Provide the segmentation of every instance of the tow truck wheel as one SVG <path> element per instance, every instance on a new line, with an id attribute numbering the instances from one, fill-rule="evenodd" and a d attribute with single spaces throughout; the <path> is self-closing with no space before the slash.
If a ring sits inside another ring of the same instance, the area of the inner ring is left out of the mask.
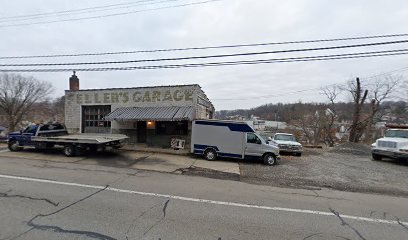
<path id="1" fill-rule="evenodd" d="M 211 161 L 216 159 L 217 155 L 216 151 L 213 149 L 207 149 L 204 153 L 204 155 L 205 159 Z"/>
<path id="2" fill-rule="evenodd" d="M 65 145 L 63 151 L 64 155 L 68 157 L 76 156 L 75 155 L 75 147 L 72 145 Z"/>
<path id="3" fill-rule="evenodd" d="M 21 149 L 21 148 L 18 141 L 12 141 L 8 143 L 8 147 L 10 151 L 20 151 Z"/>
<path id="4" fill-rule="evenodd" d="M 265 154 L 263 158 L 264 164 L 269 165 L 269 166 L 276 165 L 276 157 L 272 154 Z"/>
<path id="5" fill-rule="evenodd" d="M 382 156 L 381 156 L 377 154 L 372 153 L 374 154 L 372 154 L 372 159 L 376 161 L 378 161 L 382 160 Z"/>

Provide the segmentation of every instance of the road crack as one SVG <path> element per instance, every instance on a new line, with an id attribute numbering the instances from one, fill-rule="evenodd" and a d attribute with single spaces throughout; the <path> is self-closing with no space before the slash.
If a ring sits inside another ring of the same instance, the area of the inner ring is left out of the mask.
<path id="1" fill-rule="evenodd" d="M 295 193 L 293 192 L 285 192 L 269 190 L 260 190 L 263 192 L 269 192 L 281 194 L 288 195 L 299 195 L 309 197 L 319 198 L 333 200 L 340 200 L 349 201 L 349 200 L 344 198 L 330 197 L 325 196 L 318 194 L 315 190 L 311 190 L 314 194 Z"/>
<path id="2" fill-rule="evenodd" d="M 144 211 L 136 218 L 132 221 L 132 224 L 130 224 L 128 229 L 125 235 L 125 237 L 127 240 L 129 239 L 128 236 L 130 232 L 130 230 L 134 228 L 136 224 L 136 221 L 143 216 L 148 212 L 150 211 L 162 203 L 158 203 L 156 204 L 155 204 L 148 209 Z"/>
<path id="3" fill-rule="evenodd" d="M 33 228 L 31 228 L 13 237 L 6 238 L 0 239 L 3 240 L 13 240 L 17 239 L 33 230 Z"/>
<path id="4" fill-rule="evenodd" d="M 20 198 L 32 200 L 37 201 L 44 201 L 56 207 L 57 206 L 59 205 L 59 202 L 54 202 L 46 198 L 38 198 L 24 195 L 18 194 L 8 194 L 9 190 L 8 192 L 0 192 L 0 197 L 5 198 Z"/>
<path id="5" fill-rule="evenodd" d="M 343 226 L 346 226 L 353 230 L 360 238 L 360 239 L 365 240 L 367 239 L 365 238 L 364 238 L 360 232 L 344 220 L 339 213 L 340 212 L 338 212 L 331 208 L 328 209 L 334 214 L 334 215 L 338 217 L 341 222 L 342 227 Z"/>
<path id="6" fill-rule="evenodd" d="M 395 217 L 397 221 L 397 223 L 401 226 L 406 230 L 408 231 L 408 227 L 402 223 L 398 217 Z"/>
<path id="7" fill-rule="evenodd" d="M 54 215 L 67 209 L 93 196 L 103 191 L 110 186 L 107 185 L 106 187 L 97 191 L 66 206 L 55 211 L 45 214 L 39 214 L 30 219 L 27 223 L 27 225 L 36 230 L 50 231 L 58 233 L 67 233 L 71 234 L 82 235 L 91 238 L 103 240 L 115 240 L 115 238 L 99 233 L 90 231 L 76 230 L 70 230 L 64 229 L 58 226 L 52 225 L 42 225 L 34 223 L 35 220 L 39 218 L 48 217 Z"/>
<path id="8" fill-rule="evenodd" d="M 149 228 L 143 233 L 143 237 L 144 236 L 149 232 L 162 221 L 165 219 L 166 215 L 166 210 L 168 206 L 168 204 L 170 201 L 170 199 L 168 199 L 164 204 L 162 209 L 163 213 L 163 216 L 157 221 Z"/>
<path id="9" fill-rule="evenodd" d="M 163 218 L 167 217 L 166 216 L 166 211 L 168 204 L 170 200 L 169 198 L 165 203 L 162 210 L 163 212 Z"/>
<path id="10" fill-rule="evenodd" d="M 315 233 L 310 235 L 309 235 L 303 238 L 303 240 L 306 240 L 312 237 L 323 234 L 321 233 Z"/>

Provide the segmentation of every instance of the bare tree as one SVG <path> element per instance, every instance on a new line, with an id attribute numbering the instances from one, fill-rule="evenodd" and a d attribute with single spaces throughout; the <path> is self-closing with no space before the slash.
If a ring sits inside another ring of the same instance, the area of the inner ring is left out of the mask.
<path id="1" fill-rule="evenodd" d="M 301 131 L 302 135 L 306 138 L 308 143 L 315 145 L 321 144 L 323 127 L 322 123 L 325 116 L 325 112 L 323 106 L 315 106 L 310 112 L 304 108 L 299 109 L 296 115 L 295 120 L 292 121 L 291 125 L 297 129 Z"/>
<path id="2" fill-rule="evenodd" d="M 18 125 L 29 111 L 33 104 L 43 100 L 54 90 L 50 83 L 37 80 L 32 77 L 27 77 L 17 74 L 8 74 L 4 73 L 0 75 L 0 110 L 6 117 L 8 124 L 9 131 L 14 131 Z"/>
<path id="3" fill-rule="evenodd" d="M 368 87 L 364 91 L 359 78 L 356 79 L 356 82 L 349 82 L 348 86 L 346 89 L 352 96 L 354 105 L 354 109 L 352 122 L 350 129 L 349 141 L 356 143 L 360 141 L 364 133 L 366 133 L 366 140 L 371 141 L 372 126 L 382 117 L 379 117 L 380 104 L 385 100 L 389 98 L 399 83 L 401 78 L 393 76 L 387 76 L 385 77 L 376 79 L 375 81 L 367 86 Z M 371 99 L 369 104 L 365 103 L 367 99 Z M 366 113 L 364 117 L 362 114 Z"/>
<path id="4" fill-rule="evenodd" d="M 349 82 L 348 85 L 347 91 L 349 91 L 352 96 L 354 104 L 354 110 L 353 114 L 352 123 L 350 127 L 350 131 L 349 140 L 351 142 L 359 142 L 365 128 L 361 120 L 361 113 L 366 100 L 368 94 L 368 90 L 363 90 L 361 84 L 360 79 L 356 77 L 356 82 Z"/>
<path id="5" fill-rule="evenodd" d="M 333 86 L 328 86 L 322 89 L 322 93 L 326 96 L 329 101 L 329 103 L 328 107 L 324 113 L 324 117 L 322 119 L 322 129 L 323 139 L 326 144 L 331 147 L 333 147 L 335 142 L 335 135 L 336 131 L 335 122 L 337 118 L 336 107 L 336 106 L 335 102 L 341 92 L 341 88 L 340 87 L 336 85 L 331 85 Z"/>
<path id="6" fill-rule="evenodd" d="M 392 94 L 398 87 L 402 80 L 402 76 L 394 76 L 388 75 L 381 78 L 377 78 L 368 86 L 369 90 L 369 96 L 371 100 L 370 104 L 370 108 L 369 115 L 366 121 L 366 130 L 365 139 L 367 142 L 371 142 L 374 131 L 372 126 L 379 121 L 380 121 L 385 111 L 381 111 L 381 103 L 392 96 Z"/>
<path id="7" fill-rule="evenodd" d="M 62 97 L 55 99 L 55 101 L 53 103 L 53 107 L 54 121 L 64 122 L 65 108 L 65 96 L 62 96 Z"/>

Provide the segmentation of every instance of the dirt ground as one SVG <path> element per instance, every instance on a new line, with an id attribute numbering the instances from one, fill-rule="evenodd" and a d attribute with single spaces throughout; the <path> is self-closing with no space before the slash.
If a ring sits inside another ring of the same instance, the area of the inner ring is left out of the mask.
<path id="1" fill-rule="evenodd" d="M 8 148 L 7 147 L 7 143 L 5 142 L 0 141 L 0 150 Z"/>
<path id="2" fill-rule="evenodd" d="M 276 166 L 269 167 L 256 162 L 240 162 L 241 181 L 250 183 L 267 185 L 310 189 L 329 188 L 346 191 L 367 192 L 403 196 L 408 196 L 408 163 L 405 161 L 398 161 L 387 159 L 380 161 L 375 161 L 371 160 L 369 148 L 356 148 L 352 149 L 347 146 L 342 148 L 330 149 L 306 149 L 302 157 L 283 155 L 280 164 Z"/>

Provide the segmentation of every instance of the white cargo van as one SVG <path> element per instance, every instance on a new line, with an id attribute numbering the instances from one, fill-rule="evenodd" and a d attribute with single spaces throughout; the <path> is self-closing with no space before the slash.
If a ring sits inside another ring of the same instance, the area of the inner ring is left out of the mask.
<path id="1" fill-rule="evenodd" d="M 191 153 L 202 155 L 208 160 L 214 160 L 218 157 L 225 157 L 243 159 L 246 157 L 254 157 L 261 158 L 266 165 L 275 165 L 280 158 L 279 153 L 279 148 L 275 146 L 266 143 L 264 139 L 257 134 L 247 123 L 243 122 L 216 120 L 195 120 L 192 124 L 192 132 Z"/>

